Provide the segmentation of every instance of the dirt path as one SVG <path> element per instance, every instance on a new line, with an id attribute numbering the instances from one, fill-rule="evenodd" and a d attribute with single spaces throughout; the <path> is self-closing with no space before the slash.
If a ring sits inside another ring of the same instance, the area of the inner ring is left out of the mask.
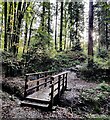
<path id="1" fill-rule="evenodd" d="M 68 76 L 68 87 L 66 92 L 65 90 L 65 92 L 62 96 L 60 101 L 63 106 L 71 106 L 71 107 L 76 104 L 79 100 L 80 99 L 79 96 L 81 92 L 81 91 L 93 88 L 96 88 L 97 84 L 98 83 L 89 82 L 82 80 L 79 78 L 77 78 L 76 74 L 74 72 L 70 72 Z"/>

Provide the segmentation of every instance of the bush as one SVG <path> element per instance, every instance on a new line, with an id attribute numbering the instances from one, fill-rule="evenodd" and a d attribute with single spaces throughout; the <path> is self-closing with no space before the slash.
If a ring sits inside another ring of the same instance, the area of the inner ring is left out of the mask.
<path id="1" fill-rule="evenodd" d="M 103 58 L 104 59 L 108 57 L 108 53 L 106 49 L 100 49 L 100 51 L 98 51 L 97 56 L 98 57 Z"/>
<path id="2" fill-rule="evenodd" d="M 94 67 L 90 69 L 91 68 L 84 67 L 81 69 L 80 70 L 80 77 L 85 80 L 96 81 L 101 81 L 102 83 L 102 79 L 104 81 L 109 81 L 110 79 L 110 69 L 105 69 L 99 68 L 97 65 L 95 66 Z"/>

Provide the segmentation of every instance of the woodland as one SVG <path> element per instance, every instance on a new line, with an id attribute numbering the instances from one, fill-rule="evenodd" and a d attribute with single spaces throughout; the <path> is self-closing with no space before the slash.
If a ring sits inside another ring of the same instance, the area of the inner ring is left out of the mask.
<path id="1" fill-rule="evenodd" d="M 52 3 L 51 0 L 39 2 L 35 0 L 28 2 L 22 0 L 17 2 L 5 0 L 7 2 L 0 2 L 0 50 L 1 56 L 0 60 L 1 66 L 0 71 L 1 75 L 0 76 L 1 80 L 0 85 L 1 85 L 0 92 L 0 98 L 2 101 L 2 108 L 1 115 L 2 119 L 13 118 L 28 118 L 49 119 L 54 118 L 57 120 L 58 118 L 71 119 L 85 119 L 108 120 L 110 119 L 110 0 L 87 0 L 78 1 L 72 0 L 68 1 L 66 0 L 62 0 L 62 2 L 56 0 Z M 35 109 L 31 107 L 22 107 L 18 104 L 22 98 L 21 92 L 22 90 L 22 83 L 25 78 L 25 74 L 29 73 L 33 73 L 47 71 L 56 71 L 59 73 L 66 70 L 70 71 L 68 78 L 71 82 L 68 82 L 68 86 L 69 90 L 65 91 L 65 92 L 58 103 L 55 111 L 43 111 L 39 109 Z M 75 91 L 78 97 L 73 96 Z M 73 97 L 69 97 L 70 91 Z M 77 79 L 74 78 L 76 75 Z"/>

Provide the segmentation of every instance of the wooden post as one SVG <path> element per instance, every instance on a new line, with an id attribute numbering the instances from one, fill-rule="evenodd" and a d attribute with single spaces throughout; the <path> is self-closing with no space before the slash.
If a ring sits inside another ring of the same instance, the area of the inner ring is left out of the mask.
<path id="1" fill-rule="evenodd" d="M 60 98 L 60 82 L 61 76 L 62 75 L 58 76 L 58 98 Z"/>
<path id="2" fill-rule="evenodd" d="M 63 83 L 62 88 L 64 93 L 64 84 L 65 74 L 63 74 Z"/>
<path id="3" fill-rule="evenodd" d="M 50 109 L 52 109 L 54 101 L 53 94 L 54 96 L 54 85 L 52 83 L 51 90 L 51 97 L 50 106 L 49 104 Z"/>
<path id="4" fill-rule="evenodd" d="M 47 85 L 46 81 L 47 83 L 47 79 L 46 77 L 44 87 L 48 86 Z M 45 78 L 47 75 L 47 73 L 45 73 Z"/>
<path id="5" fill-rule="evenodd" d="M 67 74 L 69 73 L 66 73 L 66 77 L 65 84 L 65 90 L 67 87 Z"/>
<path id="6" fill-rule="evenodd" d="M 40 77 L 39 73 L 37 76 L 37 79 L 41 78 Z M 37 87 L 36 90 L 37 92 L 39 89 L 39 87 Z M 37 81 L 37 85 L 39 85 L 39 81 Z"/>
<path id="7" fill-rule="evenodd" d="M 37 86 L 39 85 L 39 81 L 37 81 Z M 39 87 L 37 87 L 36 92 L 37 91 L 39 90 Z"/>
<path id="8" fill-rule="evenodd" d="M 52 84 L 54 80 L 54 78 L 52 76 L 51 79 L 50 84 Z"/>
<path id="9" fill-rule="evenodd" d="M 39 79 L 39 74 L 37 74 L 37 79 Z"/>
<path id="10" fill-rule="evenodd" d="M 27 95 L 26 89 L 28 89 L 28 83 L 27 85 L 28 80 L 28 76 L 26 74 L 25 82 L 25 86 L 24 95 L 24 99 Z"/>

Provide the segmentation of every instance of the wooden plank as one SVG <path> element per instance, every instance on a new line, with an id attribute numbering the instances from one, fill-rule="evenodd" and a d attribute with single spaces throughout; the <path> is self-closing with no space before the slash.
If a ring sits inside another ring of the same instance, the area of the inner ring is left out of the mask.
<path id="1" fill-rule="evenodd" d="M 48 108 L 49 104 L 42 104 L 34 102 L 24 101 L 22 101 L 21 104 L 22 106 L 26 105 L 24 106 L 32 106 L 42 108 Z"/>
<path id="2" fill-rule="evenodd" d="M 29 98 L 28 96 L 24 99 L 26 100 L 30 100 L 28 101 L 35 102 L 45 104 L 49 104 L 50 102 L 51 101 L 41 100 L 37 98 Z"/>

